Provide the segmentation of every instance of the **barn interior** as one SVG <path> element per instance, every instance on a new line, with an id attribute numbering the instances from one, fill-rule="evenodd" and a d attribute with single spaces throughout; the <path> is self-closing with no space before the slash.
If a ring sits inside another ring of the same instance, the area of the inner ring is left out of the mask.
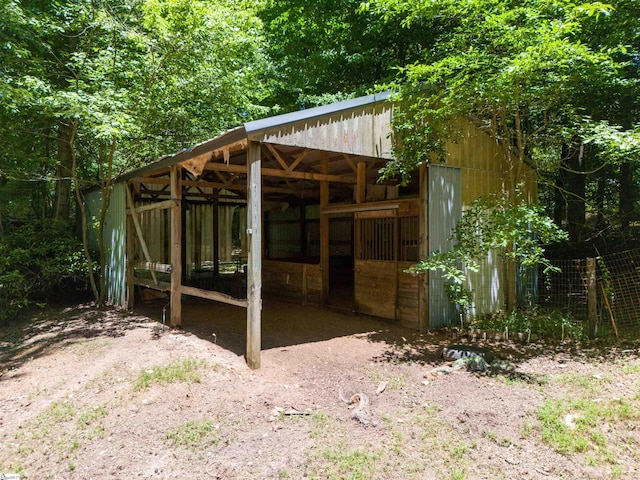
<path id="1" fill-rule="evenodd" d="M 262 286 L 265 297 L 276 297 L 298 303 L 326 306 L 350 312 L 359 312 L 394 320 L 415 321 L 418 315 L 398 310 L 399 271 L 418 259 L 419 226 L 418 213 L 419 182 L 417 175 L 404 187 L 395 179 L 380 182 L 380 171 L 388 159 L 264 142 L 260 147 L 262 204 Z M 171 160 L 180 166 L 182 285 L 196 292 L 217 292 L 223 300 L 246 300 L 247 296 L 247 142 L 244 129 L 238 129 L 180 154 Z M 169 208 L 151 208 L 171 201 L 170 170 L 161 160 L 128 179 L 132 200 L 140 226 L 140 234 L 135 242 L 134 258 L 141 260 L 134 271 L 135 283 L 140 287 L 169 290 L 170 272 L 155 271 L 155 282 L 148 264 L 171 265 L 171 224 Z M 417 282 L 414 278 L 407 294 L 417 308 Z M 152 262 L 145 262 L 145 247 Z"/>

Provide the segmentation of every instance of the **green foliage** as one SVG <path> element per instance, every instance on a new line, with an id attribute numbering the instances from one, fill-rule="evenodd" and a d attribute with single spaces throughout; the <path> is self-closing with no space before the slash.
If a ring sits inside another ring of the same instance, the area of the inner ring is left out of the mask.
<path id="1" fill-rule="evenodd" d="M 220 436 L 218 430 L 219 426 L 214 426 L 212 422 L 208 420 L 196 421 L 190 420 L 179 428 L 166 434 L 166 438 L 172 441 L 175 445 L 182 446 L 192 449 L 201 449 L 211 445 L 217 445 L 220 441 Z"/>
<path id="2" fill-rule="evenodd" d="M 600 458 L 615 462 L 608 452 L 609 446 L 602 425 L 609 425 L 621 422 L 637 422 L 640 418 L 638 411 L 638 398 L 632 399 L 620 398 L 613 400 L 594 402 L 592 398 L 577 396 L 577 398 L 545 401 L 538 411 L 538 416 L 541 426 L 541 434 L 544 441 L 560 453 L 566 455 L 581 452 L 595 451 Z"/>
<path id="3" fill-rule="evenodd" d="M 178 382 L 195 383 L 200 383 L 200 378 L 197 371 L 205 365 L 204 361 L 189 358 L 174 361 L 167 365 L 160 365 L 141 372 L 133 387 L 137 390 L 149 388 L 154 383 L 165 384 Z"/>
<path id="4" fill-rule="evenodd" d="M 368 8 L 359 0 L 267 0 L 259 15 L 264 23 L 268 46 L 267 52 L 274 66 L 268 73 L 273 86 L 273 96 L 267 101 L 286 110 L 293 110 L 323 104 L 330 100 L 342 99 L 361 94 L 394 80 L 397 66 L 416 61 L 420 53 L 431 41 L 430 28 L 419 22 L 408 28 L 401 27 L 402 17 L 384 13 Z"/>
<path id="5" fill-rule="evenodd" d="M 516 310 L 508 312 L 502 311 L 487 315 L 481 315 L 471 320 L 469 327 L 490 331 L 519 333 L 536 335 L 541 338 L 551 340 L 562 340 L 567 339 L 584 340 L 588 338 L 588 326 L 570 315 L 557 311 L 547 313 L 534 309 L 522 311 Z"/>
<path id="6" fill-rule="evenodd" d="M 441 270 L 447 284 L 448 291 L 455 302 L 463 306 L 468 306 L 471 301 L 471 293 L 463 287 L 468 271 L 478 271 L 481 263 L 491 251 L 496 251 L 504 257 L 524 267 L 542 266 L 545 273 L 557 270 L 544 255 L 544 245 L 566 239 L 566 233 L 559 229 L 543 212 L 541 206 L 528 204 L 522 199 L 512 203 L 505 195 L 495 195 L 485 199 L 480 197 L 467 208 L 456 225 L 452 239 L 456 242 L 454 247 L 448 252 L 436 252 L 416 264 L 406 271 L 413 273 L 422 273 L 429 270 Z"/>
<path id="7" fill-rule="evenodd" d="M 0 238 L 0 313 L 0 322 L 7 321 L 18 314 L 31 303 L 47 299 L 64 291 L 70 292 L 87 289 L 87 268 L 80 242 L 67 224 L 55 221 L 33 221 L 6 232 L 4 237 Z"/>
<path id="8" fill-rule="evenodd" d="M 541 1 L 488 0 L 425 2 L 414 0 L 379 0 L 370 3 L 377 11 L 404 18 L 404 25 L 410 27 L 416 23 L 437 22 L 436 39 L 432 48 L 423 50 L 420 61 L 405 65 L 397 79 L 401 101 L 395 113 L 396 158 L 385 170 L 387 177 L 401 174 L 404 178 L 418 165 L 435 159 L 446 160 L 446 143 L 459 139 L 453 120 L 462 116 L 472 116 L 517 159 L 531 157 L 536 164 L 536 146 L 550 144 L 559 145 L 582 132 L 596 118 L 613 118 L 623 107 L 611 98 L 616 95 L 634 100 L 630 93 L 636 86 L 625 69 L 632 57 L 631 52 L 623 53 L 622 43 L 637 40 L 637 25 L 632 7 L 619 8 L 601 2 Z M 614 28 L 615 19 L 625 26 Z M 616 39 L 610 33 L 613 29 L 620 34 Z"/>

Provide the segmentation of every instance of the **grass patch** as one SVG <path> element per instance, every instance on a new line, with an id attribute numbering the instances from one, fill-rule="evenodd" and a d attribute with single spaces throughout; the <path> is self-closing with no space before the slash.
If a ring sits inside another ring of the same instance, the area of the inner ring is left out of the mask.
<path id="1" fill-rule="evenodd" d="M 315 412 L 310 416 L 311 424 L 310 438 L 317 438 L 326 432 L 330 424 L 330 418 L 326 414 L 319 412 Z"/>
<path id="2" fill-rule="evenodd" d="M 625 374 L 636 374 L 640 373 L 640 364 L 637 364 L 633 365 L 627 365 L 623 366 L 622 371 Z"/>
<path id="3" fill-rule="evenodd" d="M 220 425 L 214 425 L 210 420 L 203 419 L 199 421 L 190 420 L 185 424 L 181 426 L 175 431 L 168 432 L 165 437 L 175 445 L 182 446 L 194 450 L 203 449 L 212 445 L 218 445 L 220 441 Z"/>
<path id="4" fill-rule="evenodd" d="M 86 435 L 90 438 L 96 437 L 103 438 L 105 434 L 105 429 L 104 424 L 100 421 L 109 414 L 105 406 L 97 406 L 90 410 L 81 414 L 78 418 L 77 423 L 80 430 L 86 432 Z"/>
<path id="5" fill-rule="evenodd" d="M 611 383 L 611 379 L 606 377 L 599 377 L 592 375 L 587 375 L 576 373 L 565 373 L 555 376 L 555 382 L 564 385 L 577 388 L 591 392 L 594 392 L 603 385 L 607 383 Z"/>
<path id="6" fill-rule="evenodd" d="M 312 473 L 310 478 L 315 479 L 338 479 L 361 480 L 368 480 L 372 478 L 376 478 L 375 474 L 377 469 L 376 465 L 382 455 L 377 451 L 369 451 L 365 448 L 349 449 L 345 442 L 341 440 L 337 445 L 325 448 L 320 452 L 320 456 L 322 467 L 317 471 Z"/>
<path id="7" fill-rule="evenodd" d="M 187 358 L 174 361 L 167 365 L 160 365 L 144 371 L 140 374 L 134 384 L 134 390 L 142 390 L 148 388 L 152 383 L 166 384 L 179 382 L 194 383 L 200 383 L 200 378 L 197 371 L 206 366 L 206 362 L 198 359 Z"/>
<path id="8" fill-rule="evenodd" d="M 367 375 L 374 385 L 378 385 L 383 382 L 387 382 L 386 389 L 391 390 L 398 390 L 404 388 L 407 384 L 407 379 L 405 375 L 399 374 L 386 374 L 375 369 L 372 369 L 367 372 Z"/>
<path id="9" fill-rule="evenodd" d="M 632 401 L 625 399 L 619 399 L 608 401 L 596 401 L 586 398 L 573 399 L 547 400 L 538 410 L 538 416 L 541 426 L 542 440 L 561 454 L 568 455 L 580 452 L 585 453 L 595 452 L 598 458 L 609 463 L 616 463 L 615 457 L 609 449 L 612 442 L 607 440 L 603 427 L 604 423 L 612 425 L 628 422 L 635 423 L 640 421 L 637 398 Z"/>

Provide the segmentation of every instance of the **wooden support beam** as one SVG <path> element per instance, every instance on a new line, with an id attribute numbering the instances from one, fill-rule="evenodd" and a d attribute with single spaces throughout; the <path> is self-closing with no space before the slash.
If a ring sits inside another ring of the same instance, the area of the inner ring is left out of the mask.
<path id="1" fill-rule="evenodd" d="M 320 215 L 320 262 L 322 278 L 321 306 L 327 302 L 329 290 L 329 215 Z M 321 211 L 328 206 L 329 200 L 329 185 L 327 181 L 321 181 L 320 186 L 320 207 Z M 328 153 L 323 151 L 321 154 L 321 171 L 325 174 L 328 170 L 329 160 Z"/>
<path id="2" fill-rule="evenodd" d="M 127 201 L 129 205 L 129 210 L 133 213 L 130 213 L 130 217 L 132 218 L 135 230 L 143 252 L 144 257 L 147 262 L 152 263 L 149 251 L 145 240 L 142 231 L 137 215 L 135 212 L 135 206 L 132 195 L 130 190 L 127 185 L 126 190 Z M 151 271 L 152 278 L 156 286 L 158 282 L 154 271 Z"/>
<path id="3" fill-rule="evenodd" d="M 147 211 L 151 210 L 162 209 L 166 209 L 174 207 L 176 204 L 175 200 L 171 199 L 150 204 L 136 207 L 133 211 L 137 214 Z M 131 214 L 131 208 L 127 209 L 127 214 Z"/>
<path id="4" fill-rule="evenodd" d="M 596 258 L 586 258 L 587 280 L 587 300 L 588 322 L 589 327 L 588 332 L 590 339 L 595 339 L 597 335 L 598 325 L 597 285 L 596 268 Z"/>
<path id="5" fill-rule="evenodd" d="M 169 292 L 171 291 L 171 284 L 168 282 L 159 281 L 157 285 L 154 285 L 153 282 L 148 279 L 136 278 L 134 276 L 134 285 L 143 286 L 155 290 Z"/>
<path id="6" fill-rule="evenodd" d="M 172 270 L 171 275 L 170 302 L 170 326 L 175 327 L 181 325 L 181 292 L 182 270 L 182 210 L 181 203 L 182 197 L 181 174 L 181 168 L 178 166 L 171 166 L 171 197 L 176 200 L 176 204 L 170 211 L 170 229 L 171 243 L 170 245 Z"/>
<path id="7" fill-rule="evenodd" d="M 297 156 L 292 164 L 291 163 L 290 169 L 293 170 L 300 164 L 305 157 L 311 150 L 311 149 L 306 148 Z"/>
<path id="8" fill-rule="evenodd" d="M 213 244 L 212 249 L 213 253 L 214 281 L 214 285 L 218 284 L 220 274 L 219 255 L 219 208 L 220 204 L 217 196 L 213 201 L 213 208 L 212 206 L 213 214 L 212 236 Z"/>
<path id="9" fill-rule="evenodd" d="M 357 162 L 357 172 L 356 195 L 356 204 L 364 203 L 366 199 L 366 163 L 362 162 Z"/>
<path id="10" fill-rule="evenodd" d="M 247 189 L 246 185 L 238 184 L 230 184 L 218 182 L 211 182 L 203 180 L 193 181 L 185 180 L 181 184 L 186 187 L 194 187 L 220 189 L 223 188 L 232 191 L 246 191 Z M 279 187 L 273 187 L 263 186 L 263 193 L 279 193 L 288 194 L 311 196 L 310 194 L 307 195 L 307 191 L 301 192 L 300 190 L 290 189 Z M 170 180 L 166 178 L 155 178 L 137 177 L 130 181 L 137 183 L 160 184 L 169 185 Z M 169 194 L 169 192 L 165 192 L 153 190 L 148 192 L 155 194 Z M 210 196 L 207 194 L 189 194 L 192 196 Z"/>
<path id="11" fill-rule="evenodd" d="M 267 177 L 290 178 L 319 181 L 325 181 L 339 183 L 346 183 L 351 184 L 355 183 L 355 179 L 351 176 L 332 175 L 327 173 L 304 172 L 298 171 L 288 171 L 271 168 L 261 168 L 261 175 Z M 205 166 L 205 170 L 214 171 L 219 171 L 237 173 L 247 173 L 247 167 L 243 165 L 216 163 L 209 163 Z"/>
<path id="12" fill-rule="evenodd" d="M 239 299 L 223 293 L 182 285 L 181 290 L 182 294 L 184 294 L 197 297 L 220 302 L 246 308 L 248 304 L 247 300 L 243 299 Z"/>
<path id="13" fill-rule="evenodd" d="M 353 172 L 356 173 L 357 173 L 357 168 L 352 159 L 350 155 L 346 153 L 343 153 L 342 156 L 350 167 Z"/>
<path id="14" fill-rule="evenodd" d="M 283 169 L 284 170 L 288 172 L 292 171 L 292 170 L 272 144 L 267 143 L 266 146 L 273 156 Z"/>
<path id="15" fill-rule="evenodd" d="M 262 280 L 262 214 L 261 203 L 262 199 L 261 156 L 260 143 L 249 141 L 247 148 L 248 189 L 247 194 L 248 199 L 247 220 L 248 250 L 247 269 L 247 335 L 246 358 L 248 366 L 254 370 L 260 367 L 261 338 Z"/>
<path id="16" fill-rule="evenodd" d="M 151 271 L 165 273 L 171 273 L 173 269 L 172 264 L 166 264 L 150 262 L 133 262 L 132 264 L 134 268 Z"/>
<path id="17" fill-rule="evenodd" d="M 134 309 L 135 303 L 134 264 L 135 248 L 135 229 L 131 215 L 127 215 L 126 222 L 126 266 L 126 285 L 127 291 L 126 308 L 130 310 Z M 125 188 L 128 190 L 129 186 L 125 184 Z"/>

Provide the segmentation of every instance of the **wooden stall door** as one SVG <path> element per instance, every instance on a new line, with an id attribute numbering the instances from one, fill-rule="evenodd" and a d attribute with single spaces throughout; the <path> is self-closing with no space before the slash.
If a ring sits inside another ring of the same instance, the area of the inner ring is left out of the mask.
<path id="1" fill-rule="evenodd" d="M 356 225 L 355 232 L 355 274 L 354 282 L 355 308 L 357 312 L 389 319 L 396 319 L 398 288 L 398 277 L 397 273 L 398 265 L 397 251 L 398 235 L 398 219 L 397 210 L 380 210 L 375 211 L 360 212 L 355 214 Z"/>

